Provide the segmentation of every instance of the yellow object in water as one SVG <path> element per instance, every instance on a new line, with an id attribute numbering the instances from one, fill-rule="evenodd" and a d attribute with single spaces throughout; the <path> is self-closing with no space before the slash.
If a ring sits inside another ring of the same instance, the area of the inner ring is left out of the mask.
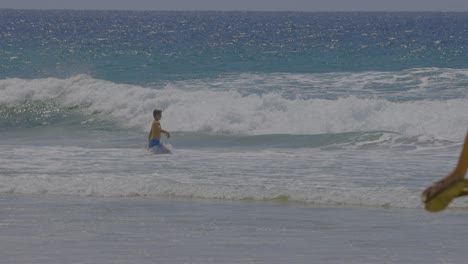
<path id="1" fill-rule="evenodd" d="M 422 194 L 422 200 L 425 204 L 425 210 L 432 212 L 438 212 L 446 208 L 454 198 L 466 195 L 468 195 L 468 180 L 465 180 L 464 178 L 468 169 L 468 132 L 465 138 L 465 142 L 456 168 L 448 175 L 439 181 L 427 188 Z"/>
<path id="2" fill-rule="evenodd" d="M 442 210 L 446 208 L 451 202 L 455 198 L 459 196 L 463 195 L 465 188 L 465 181 L 462 179 L 454 182 L 442 190 L 438 193 L 429 197 L 425 191 L 423 194 L 422 199 L 425 204 L 425 210 L 432 212 L 437 212 Z"/>

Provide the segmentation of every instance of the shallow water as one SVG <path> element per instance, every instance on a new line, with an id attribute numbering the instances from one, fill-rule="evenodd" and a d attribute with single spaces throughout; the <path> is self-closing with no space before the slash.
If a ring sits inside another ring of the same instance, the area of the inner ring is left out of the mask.
<path id="1" fill-rule="evenodd" d="M 142 148 L 114 148 L 96 147 L 0 145 L 1 153 L 2 181 L 0 188 L 1 193 L 38 194 L 51 194 L 108 197 L 148 196 L 157 197 L 190 197 L 227 200 L 251 200 L 256 201 L 271 200 L 328 205 L 355 205 L 377 207 L 421 208 L 420 193 L 423 188 L 434 179 L 443 175 L 455 164 L 459 146 L 434 150 L 409 150 L 341 149 L 335 150 L 284 148 L 274 149 L 238 148 L 229 149 L 217 148 L 175 149 L 172 155 L 155 155 Z M 456 202 L 455 207 L 465 206 L 467 202 Z"/>

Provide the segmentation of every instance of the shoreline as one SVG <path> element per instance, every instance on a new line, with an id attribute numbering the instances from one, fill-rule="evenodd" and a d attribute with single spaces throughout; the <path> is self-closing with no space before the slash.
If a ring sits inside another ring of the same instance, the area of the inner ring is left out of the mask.
<path id="1" fill-rule="evenodd" d="M 76 197 L 68 196 L 1 194 L 0 199 L 0 254 L 6 263 L 211 263 L 366 263 L 455 263 L 465 259 L 464 236 L 459 232 L 465 225 L 466 211 L 450 209 L 441 214 L 431 214 L 423 211 L 391 208 L 354 208 L 288 205 L 259 202 L 221 202 L 201 200 L 150 198 L 146 197 L 128 198 Z"/>

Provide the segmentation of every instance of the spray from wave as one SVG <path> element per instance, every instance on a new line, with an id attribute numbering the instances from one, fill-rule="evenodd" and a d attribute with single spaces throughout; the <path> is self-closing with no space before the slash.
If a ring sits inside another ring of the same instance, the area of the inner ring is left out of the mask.
<path id="1" fill-rule="evenodd" d="M 422 136 L 428 138 L 461 140 L 468 126 L 468 101 L 466 97 L 444 100 L 395 101 L 380 97 L 339 96 L 334 99 L 288 97 L 277 91 L 246 94 L 241 91 L 217 89 L 178 89 L 171 85 L 150 88 L 131 85 L 117 84 L 107 81 L 95 79 L 86 75 L 81 75 L 66 79 L 56 79 L 52 78 L 31 80 L 13 79 L 0 80 L 0 111 L 4 123 L 12 118 L 16 118 L 23 113 L 39 115 L 43 120 L 39 124 L 47 124 L 60 117 L 60 113 L 77 110 L 84 115 L 110 119 L 124 127 L 148 131 L 153 108 L 164 109 L 163 125 L 168 129 L 174 131 L 232 135 L 260 135 L 283 134 L 306 135 L 377 131 L 385 131 L 402 135 L 406 137 Z"/>

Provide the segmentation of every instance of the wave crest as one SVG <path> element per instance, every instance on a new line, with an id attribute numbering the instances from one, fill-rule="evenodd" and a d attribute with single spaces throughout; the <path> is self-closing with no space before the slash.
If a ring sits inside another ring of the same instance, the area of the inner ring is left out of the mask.
<path id="1" fill-rule="evenodd" d="M 206 88 L 193 90 L 176 88 L 172 85 L 151 88 L 132 85 L 118 84 L 107 81 L 95 79 L 86 75 L 79 75 L 68 79 L 56 79 L 52 78 L 31 80 L 13 79 L 0 80 L 0 106 L 4 109 L 15 109 L 20 105 L 53 102 L 53 107 L 78 108 L 84 115 L 98 115 L 112 120 L 125 127 L 132 127 L 147 131 L 152 118 L 151 113 L 154 108 L 164 109 L 163 125 L 167 130 L 176 131 L 227 134 L 257 135 L 274 134 L 297 134 L 302 135 L 375 131 L 388 131 L 411 137 L 421 135 L 443 139 L 458 140 L 462 138 L 468 126 L 468 98 L 441 100 L 393 101 L 384 98 L 348 96 L 338 97 L 334 99 L 312 98 L 307 99 L 286 97 L 282 94 L 273 92 L 245 95 L 241 91 Z M 9 115 L 2 115 L 4 119 L 8 119 Z"/>

